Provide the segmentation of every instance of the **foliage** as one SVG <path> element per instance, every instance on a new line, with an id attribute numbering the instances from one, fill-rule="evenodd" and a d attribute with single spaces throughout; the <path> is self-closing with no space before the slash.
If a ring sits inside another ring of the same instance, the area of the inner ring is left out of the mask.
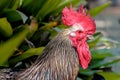
<path id="1" fill-rule="evenodd" d="M 107 73 L 111 74 L 115 80 L 119 80 L 120 78 L 120 73 L 116 73 L 113 71 L 112 70 L 112 66 L 116 63 L 120 61 L 120 56 L 118 56 L 120 51 L 119 49 L 120 47 L 120 43 L 109 39 L 102 36 L 103 35 L 99 32 L 94 35 L 94 40 L 91 40 L 87 42 L 89 43 L 91 50 L 92 56 L 92 60 L 90 64 L 88 69 L 84 70 L 80 68 L 79 76 L 81 77 L 82 74 L 82 78 L 86 80 L 86 79 L 89 80 L 93 79 L 93 80 L 95 79 L 96 80 L 96 76 L 98 79 L 101 75 L 102 76 L 100 80 L 105 78 L 105 80 L 112 80 L 112 78 L 108 78 L 112 76 L 108 76 Z"/>
<path id="2" fill-rule="evenodd" d="M 86 1 L 84 0 L 40 0 L 36 1 L 32 0 L 1 0 L 0 3 L 0 51 L 0 66 L 5 67 L 12 67 L 21 66 L 16 64 L 20 63 L 18 62 L 23 62 L 22 64 L 28 65 L 29 61 L 31 63 L 34 58 L 41 53 L 47 43 L 60 31 L 65 28 L 65 26 L 61 24 L 61 20 L 60 15 L 61 17 L 61 11 L 65 6 L 69 6 L 72 2 L 73 7 L 77 7 L 81 4 L 86 4 Z M 80 71 L 78 77 L 84 79 L 90 79 L 94 77 L 94 73 L 95 74 L 103 75 L 107 80 L 108 74 L 106 77 L 106 73 L 105 71 L 106 69 L 111 68 L 111 64 L 113 64 L 119 61 L 120 59 L 119 57 L 116 58 L 117 55 L 113 54 L 115 53 L 111 48 L 116 49 L 112 47 L 115 46 L 119 44 L 109 40 L 109 39 L 104 38 L 101 33 L 97 33 L 93 36 L 96 37 L 88 42 L 92 53 L 93 53 L 92 56 L 93 58 L 89 68 L 85 70 L 82 70 L 80 67 Z M 89 11 L 92 16 L 96 16 L 97 15 L 110 5 L 110 2 L 108 2 Z M 110 61 L 105 61 L 106 57 L 111 57 L 115 58 Z M 110 69 L 111 73 L 109 73 L 114 75 Z"/>

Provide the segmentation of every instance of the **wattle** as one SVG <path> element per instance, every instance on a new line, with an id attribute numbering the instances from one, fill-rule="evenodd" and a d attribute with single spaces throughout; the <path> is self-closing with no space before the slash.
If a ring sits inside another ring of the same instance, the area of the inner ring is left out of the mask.
<path id="1" fill-rule="evenodd" d="M 74 36 L 70 36 L 70 40 L 71 40 L 73 45 L 76 49 L 78 54 L 80 64 L 84 70 L 85 69 L 87 68 L 89 63 L 90 63 L 91 59 L 91 54 L 89 50 L 89 47 L 86 41 L 87 39 L 87 34 L 83 32 L 77 31 L 75 32 L 76 36 L 72 37 Z"/>

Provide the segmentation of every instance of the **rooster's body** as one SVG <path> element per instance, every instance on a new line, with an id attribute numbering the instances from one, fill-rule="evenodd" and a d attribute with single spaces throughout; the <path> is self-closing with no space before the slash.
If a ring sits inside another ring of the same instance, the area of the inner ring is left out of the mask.
<path id="1" fill-rule="evenodd" d="M 81 65 L 83 69 L 85 69 L 87 68 L 89 63 L 91 59 L 91 56 L 87 42 L 88 36 L 89 35 L 93 35 L 96 29 L 95 26 L 94 20 L 92 20 L 90 16 L 86 14 L 86 9 L 84 9 L 81 5 L 80 8 L 78 11 L 78 12 L 73 10 L 71 5 L 70 9 L 69 9 L 65 7 L 62 12 L 62 19 L 63 23 L 67 26 L 69 26 L 71 27 L 62 31 L 53 39 L 49 42 L 43 51 L 41 56 L 38 57 L 38 58 L 32 66 L 26 70 L 20 73 L 15 76 L 15 80 L 75 80 L 79 70 L 79 64 Z"/>

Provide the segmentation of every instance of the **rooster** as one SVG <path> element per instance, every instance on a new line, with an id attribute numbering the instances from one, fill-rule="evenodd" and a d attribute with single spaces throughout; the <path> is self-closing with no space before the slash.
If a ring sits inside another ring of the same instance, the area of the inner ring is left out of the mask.
<path id="1" fill-rule="evenodd" d="M 71 4 L 70 8 L 65 7 L 62 12 L 62 21 L 64 25 L 69 26 L 69 28 L 62 31 L 54 38 L 49 42 L 45 48 L 42 53 L 42 55 L 40 55 L 32 66 L 26 70 L 20 73 L 15 76 L 15 80 L 75 80 L 79 70 L 80 64 L 82 68 L 85 69 L 87 68 L 89 64 L 91 59 L 91 55 L 89 49 L 89 47 L 86 40 L 90 38 L 90 35 L 92 35 L 95 33 L 96 27 L 94 20 L 91 18 L 89 14 L 86 14 L 86 9 L 81 5 L 78 11 L 73 10 L 72 6 Z"/>

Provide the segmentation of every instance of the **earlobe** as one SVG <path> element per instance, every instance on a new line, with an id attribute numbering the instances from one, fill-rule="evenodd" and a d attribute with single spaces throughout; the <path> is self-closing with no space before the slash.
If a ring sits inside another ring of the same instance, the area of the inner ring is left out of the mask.
<path id="1" fill-rule="evenodd" d="M 69 34 L 71 35 L 69 36 L 75 37 L 77 35 L 73 32 Z"/>

